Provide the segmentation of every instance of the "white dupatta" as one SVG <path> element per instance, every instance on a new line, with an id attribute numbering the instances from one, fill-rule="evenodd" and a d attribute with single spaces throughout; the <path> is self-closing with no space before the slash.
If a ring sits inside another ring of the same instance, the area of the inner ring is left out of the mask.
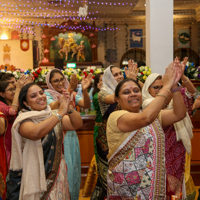
<path id="1" fill-rule="evenodd" d="M 177 141 L 182 141 L 185 148 L 188 154 L 191 155 L 191 140 L 193 137 L 193 126 L 190 118 L 188 113 L 186 111 L 186 117 L 178 122 L 177 122 L 173 124 L 176 132 L 176 135 Z M 143 101 L 142 108 L 145 109 L 152 101 L 154 99 L 149 92 L 148 89 L 150 86 L 156 79 L 161 74 L 153 73 L 150 75 L 149 75 L 145 82 L 145 83 L 142 90 L 142 97 Z M 173 109 L 173 101 L 171 100 L 167 109 Z"/>

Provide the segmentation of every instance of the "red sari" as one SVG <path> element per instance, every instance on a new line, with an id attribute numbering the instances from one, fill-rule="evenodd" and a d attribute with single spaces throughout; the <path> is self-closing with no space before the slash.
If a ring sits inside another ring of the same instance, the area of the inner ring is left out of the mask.
<path id="1" fill-rule="evenodd" d="M 167 171 L 166 178 L 166 190 L 167 200 L 171 200 L 171 195 L 178 195 L 182 192 L 182 188 L 185 169 L 185 159 L 186 151 L 182 141 L 177 141 L 176 136 L 176 132 L 173 125 L 169 125 L 171 126 L 163 127 L 163 129 L 165 133 L 165 145 L 166 171 Z M 186 94 L 186 88 L 182 88 L 181 91 L 182 96 L 184 100 L 185 105 L 189 115 L 191 115 L 192 109 L 193 100 L 192 98 L 188 98 Z"/>
<path id="2" fill-rule="evenodd" d="M 16 117 L 17 116 L 10 115 L 9 110 L 10 112 L 11 107 L 0 101 L 0 111 L 4 114 L 6 115 L 8 124 L 7 125 L 7 129 L 5 135 L 5 142 L 6 152 L 7 162 L 8 168 L 9 170 L 11 155 L 12 140 L 11 133 L 11 128 Z"/>
<path id="3" fill-rule="evenodd" d="M 6 177 L 8 172 L 7 167 L 6 155 L 5 146 L 5 140 L 4 142 L 5 133 L 4 135 L 0 135 L 0 198 L 1 196 L 3 200 L 6 199 Z M 6 127 L 7 125 L 7 120 L 5 115 L 1 112 L 0 113 L 0 117 L 4 118 L 6 121 Z"/>

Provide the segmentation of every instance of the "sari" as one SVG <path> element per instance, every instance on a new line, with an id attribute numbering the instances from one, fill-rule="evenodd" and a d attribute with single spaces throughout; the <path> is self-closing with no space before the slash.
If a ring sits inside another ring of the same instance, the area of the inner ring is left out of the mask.
<path id="1" fill-rule="evenodd" d="M 6 155 L 5 144 L 5 134 L 1 135 L 0 136 L 0 196 L 3 200 L 6 199 L 6 177 L 8 172 L 7 165 Z M 7 125 L 7 120 L 6 115 L 4 115 L 1 111 L 0 114 L 0 118 L 4 118 L 6 122 L 5 125 L 6 127 Z"/>
<path id="2" fill-rule="evenodd" d="M 97 151 L 97 147 L 96 140 L 99 132 L 99 128 L 102 124 L 102 118 L 100 109 L 98 99 L 98 93 L 96 93 L 93 97 L 93 103 L 96 113 L 95 123 L 94 130 L 93 138 L 94 144 L 94 152 L 95 154 L 91 161 L 90 166 L 88 171 L 86 180 L 84 186 L 83 190 L 82 195 L 86 197 L 91 195 L 96 185 L 98 176 L 97 169 L 98 158 Z"/>
<path id="3" fill-rule="evenodd" d="M 182 95 L 186 109 L 188 113 L 186 118 L 169 126 L 163 128 L 165 135 L 165 141 L 166 175 L 166 190 L 167 200 L 171 199 L 171 195 L 178 195 L 182 193 L 184 198 L 191 196 L 194 200 L 196 192 L 192 178 L 190 174 L 191 147 L 191 143 L 190 141 L 193 135 L 192 130 L 192 125 L 189 116 L 190 114 L 191 116 L 193 100 L 188 96 L 186 88 L 182 88 L 180 91 Z M 154 99 L 148 91 L 149 86 L 153 83 L 160 74 L 152 73 L 147 79 L 142 90 L 143 101 L 142 105 L 143 109 Z M 172 109 L 173 102 L 171 101 L 167 109 Z"/>
<path id="4" fill-rule="evenodd" d="M 107 195 L 107 180 L 108 162 L 107 158 L 108 152 L 107 136 L 106 132 L 106 128 L 107 120 L 109 116 L 114 110 L 118 109 L 117 104 L 118 103 L 112 104 L 106 104 L 105 101 L 106 96 L 114 94 L 115 89 L 118 84 L 116 80 L 114 78 L 110 69 L 110 65 L 104 72 L 102 82 L 103 80 L 103 85 L 99 93 L 98 94 L 98 100 L 101 113 L 102 117 L 102 123 L 100 127 L 99 125 L 98 131 L 98 135 L 96 138 L 96 144 L 98 161 L 97 164 L 98 174 L 98 178 L 96 186 L 91 197 L 91 200 L 103 200 Z"/>
<path id="5" fill-rule="evenodd" d="M 126 200 L 140 199 L 144 200 L 151 199 L 166 199 L 166 182 L 165 178 L 166 174 L 165 165 L 165 143 L 164 134 L 162 128 L 158 119 L 157 119 L 151 124 L 145 127 L 139 129 L 135 131 L 126 133 L 120 131 L 117 126 L 117 119 L 129 111 L 120 110 L 112 113 L 108 119 L 107 128 L 107 132 L 109 151 L 108 157 L 109 169 L 107 175 L 107 193 L 108 199 L 114 200 L 119 199 L 128 199 Z M 116 134 L 118 134 L 118 139 L 115 138 Z"/>
<path id="6" fill-rule="evenodd" d="M 64 143 L 64 151 L 65 161 L 67 165 L 68 171 L 68 177 L 70 196 L 71 200 L 78 200 L 79 198 L 79 192 L 76 192 L 80 190 L 81 178 L 81 160 L 80 153 L 79 140 L 76 132 L 75 130 L 73 131 L 67 131 L 67 132 L 63 134 L 65 135 L 63 145 Z M 56 91 L 51 84 L 49 80 L 51 71 L 49 71 L 46 77 L 46 81 L 48 88 L 45 92 L 45 93 L 47 97 L 47 103 L 48 105 L 53 102 L 57 101 L 57 97 L 62 95 L 62 94 Z M 82 99 L 78 94 L 74 93 L 71 96 L 71 103 L 74 108 L 77 103 L 80 99 Z M 69 87 L 69 83 L 67 79 L 65 79 L 64 89 L 66 89 Z M 54 70 L 61 71 L 58 69 L 52 69 Z"/>
<path id="7" fill-rule="evenodd" d="M 7 119 L 7 129 L 5 135 L 5 146 L 7 162 L 8 170 L 10 166 L 11 153 L 12 141 L 11 131 L 11 128 L 16 117 L 17 116 L 14 116 L 10 115 L 9 111 L 11 108 L 11 107 L 0 101 L 0 109 L 2 113 L 6 115 Z"/>
<path id="8" fill-rule="evenodd" d="M 45 111 L 28 111 L 20 112 L 18 117 L 12 128 L 12 134 L 13 142 L 11 162 L 11 168 L 8 176 L 7 185 L 8 186 L 7 197 L 8 199 L 39 200 L 57 200 L 61 199 L 66 200 L 70 200 L 68 181 L 67 174 L 67 167 L 62 152 L 63 132 L 61 123 L 59 123 L 47 134 L 40 140 L 34 141 L 26 139 L 19 135 L 18 131 L 20 124 L 21 124 L 27 121 L 33 121 L 34 123 L 38 123 L 43 120 L 56 113 L 55 109 L 52 112 L 49 106 Z M 33 113 L 33 115 L 27 116 Z M 41 118 L 38 120 L 39 116 Z"/>

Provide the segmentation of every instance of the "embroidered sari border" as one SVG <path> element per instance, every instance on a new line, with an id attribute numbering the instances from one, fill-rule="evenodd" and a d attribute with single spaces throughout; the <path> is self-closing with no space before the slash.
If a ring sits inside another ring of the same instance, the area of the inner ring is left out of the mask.
<path id="1" fill-rule="evenodd" d="M 155 165 L 154 190 L 153 199 L 165 199 L 166 197 L 166 179 L 165 160 L 165 140 L 164 133 L 160 124 L 158 120 L 156 119 L 151 125 L 151 127 L 156 135 L 157 140 L 156 143 L 156 157 L 155 161 L 156 161 Z"/>
<path id="2" fill-rule="evenodd" d="M 138 142 L 143 134 L 142 135 L 140 128 L 137 132 L 135 131 L 131 132 L 129 136 L 128 136 L 126 140 L 124 140 L 120 147 L 116 150 L 116 153 L 111 156 L 108 161 L 109 165 L 109 170 L 111 170 L 125 158 L 126 156 L 133 148 Z"/>
<path id="3" fill-rule="evenodd" d="M 123 148 L 124 144 L 125 146 L 126 144 L 130 139 L 137 131 L 132 131 L 128 136 L 128 138 L 126 134 L 124 134 L 120 140 L 111 151 L 109 149 L 109 154 L 107 155 L 108 161 L 114 157 L 116 153 L 121 149 L 119 148 Z"/>

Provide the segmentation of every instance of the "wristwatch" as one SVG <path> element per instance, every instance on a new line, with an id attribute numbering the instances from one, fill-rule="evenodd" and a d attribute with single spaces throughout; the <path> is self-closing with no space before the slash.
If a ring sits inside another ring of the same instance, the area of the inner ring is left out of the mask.
<path id="1" fill-rule="evenodd" d="M 67 112 L 68 115 L 72 113 L 73 113 L 74 109 L 71 105 L 72 110 L 71 108 L 71 110 Z"/>

